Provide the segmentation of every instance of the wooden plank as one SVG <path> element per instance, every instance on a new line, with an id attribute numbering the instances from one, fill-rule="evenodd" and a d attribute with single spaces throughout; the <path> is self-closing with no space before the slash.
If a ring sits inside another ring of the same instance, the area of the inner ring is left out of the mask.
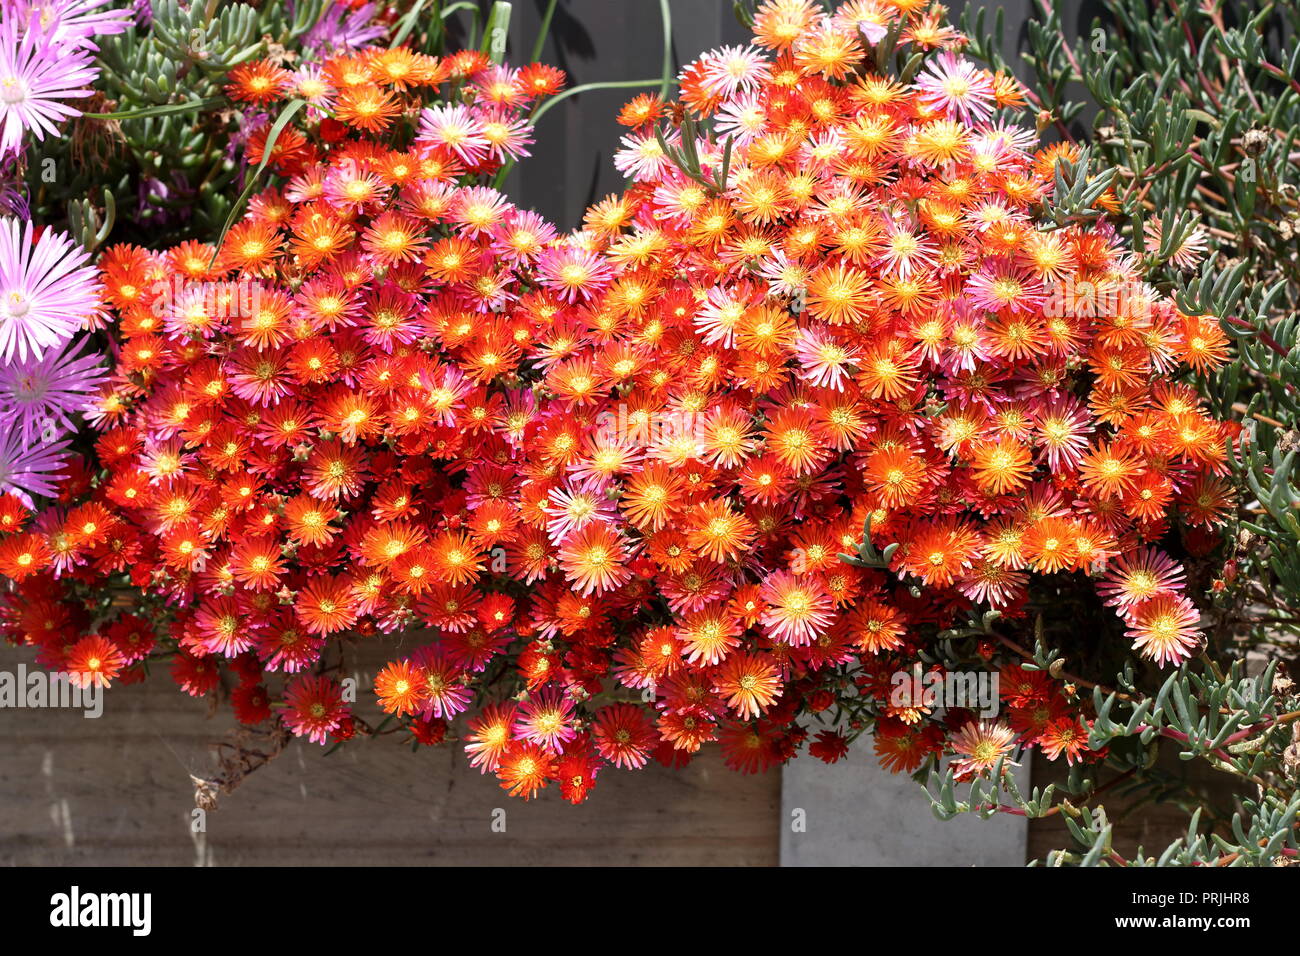
<path id="1" fill-rule="evenodd" d="M 779 772 L 747 777 L 725 769 L 715 751 L 680 772 L 655 766 L 636 773 L 607 767 L 586 806 L 572 807 L 552 788 L 531 803 L 506 797 L 493 776 L 481 776 L 454 745 L 414 753 L 391 738 L 359 742 L 325 758 L 317 745 L 296 742 L 207 814 L 207 833 L 190 833 L 193 791 L 189 775 L 211 773 L 210 743 L 232 724 L 227 716 L 208 717 L 206 704 L 181 694 L 162 673 L 145 684 L 109 690 L 101 719 L 84 719 L 78 711 L 18 709 L 0 711 L 0 865 L 314 865 L 775 865 L 778 857 Z M 12 671 L 33 656 L 30 650 L 0 648 L 0 669 Z M 505 809 L 506 833 L 492 831 L 493 810 Z"/>

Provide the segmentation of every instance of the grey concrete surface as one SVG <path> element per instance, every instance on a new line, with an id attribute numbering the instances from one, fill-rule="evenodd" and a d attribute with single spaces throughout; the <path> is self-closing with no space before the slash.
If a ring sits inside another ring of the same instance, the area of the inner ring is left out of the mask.
<path id="1" fill-rule="evenodd" d="M 1028 828 L 1026 818 L 1002 813 L 985 821 L 974 815 L 963 815 L 951 821 L 937 820 L 919 787 L 909 776 L 892 774 L 880 767 L 868 739 L 858 739 L 847 758 L 831 766 L 807 757 L 788 764 L 783 773 L 780 857 L 782 866 L 1024 866 L 1026 859 Z M 1027 794 L 1029 782 L 1028 757 L 1017 770 L 1017 785 Z M 795 825 L 802 819 L 802 833 Z"/>

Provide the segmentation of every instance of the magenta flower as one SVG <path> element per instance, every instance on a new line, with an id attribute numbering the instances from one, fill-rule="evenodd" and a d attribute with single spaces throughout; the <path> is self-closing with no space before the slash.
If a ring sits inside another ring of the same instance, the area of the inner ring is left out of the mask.
<path id="1" fill-rule="evenodd" d="M 593 298 L 612 281 L 612 271 L 604 261 L 585 249 L 569 247 L 547 249 L 540 257 L 537 265 L 539 283 L 554 292 L 563 300 L 572 303 Z"/>
<path id="2" fill-rule="evenodd" d="M 69 416 L 85 410 L 107 375 L 99 353 L 82 354 L 89 340 L 84 339 L 47 351 L 43 356 L 0 367 L 0 428 L 8 429 L 16 424 L 23 441 L 29 443 L 38 438 L 45 443 L 53 442 L 63 432 L 74 430 L 76 426 Z"/>
<path id="3" fill-rule="evenodd" d="M 52 497 L 55 493 L 58 479 L 63 469 L 67 442 L 29 444 L 23 440 L 16 422 L 9 422 L 6 427 L 0 427 L 0 492 L 11 492 L 30 508 L 34 506 L 33 497 Z"/>
<path id="4" fill-rule="evenodd" d="M 516 737 L 544 747 L 555 753 L 563 753 L 565 744 L 577 737 L 577 732 L 574 723 L 574 703 L 555 687 L 548 687 L 520 705 L 512 730 Z"/>
<path id="5" fill-rule="evenodd" d="M 39 357 L 48 349 L 67 341 L 75 331 L 100 314 L 102 310 L 96 269 L 86 264 L 89 256 L 65 234 L 45 230 L 33 244 L 33 224 L 27 221 L 20 230 L 18 220 L 3 218 L 0 222 L 0 357 L 5 363 Z"/>
<path id="6" fill-rule="evenodd" d="M 286 726 L 297 736 L 304 736 L 316 743 L 325 744 L 329 734 L 338 729 L 350 713 L 344 701 L 341 686 L 325 677 L 309 675 L 300 675 L 289 684 L 285 691 L 284 700 L 286 707 L 282 717 Z"/>
<path id="7" fill-rule="evenodd" d="M 436 644 L 419 647 L 411 657 L 411 663 L 421 672 L 423 696 L 421 718 L 427 721 L 437 718 L 450 720 L 469 706 L 473 698 L 471 690 L 465 685 L 460 668 L 450 660 L 444 648 Z"/>
<path id="8" fill-rule="evenodd" d="M 30 131 L 41 141 L 45 134 L 58 135 L 56 124 L 81 113 L 60 100 L 91 96 L 90 82 L 97 76 L 88 51 L 58 43 L 49 28 L 42 27 L 40 17 L 33 13 L 25 28 L 20 26 L 18 17 L 12 14 L 0 19 L 0 135 L 0 154 L 17 153 L 25 132 Z"/>
<path id="9" fill-rule="evenodd" d="M 372 23 L 380 8 L 374 3 L 367 3 L 351 11 L 347 4 L 335 3 L 327 6 L 316 23 L 305 36 L 303 42 L 306 49 L 320 53 L 353 49 L 369 44 L 387 33 L 387 27 L 382 23 Z"/>

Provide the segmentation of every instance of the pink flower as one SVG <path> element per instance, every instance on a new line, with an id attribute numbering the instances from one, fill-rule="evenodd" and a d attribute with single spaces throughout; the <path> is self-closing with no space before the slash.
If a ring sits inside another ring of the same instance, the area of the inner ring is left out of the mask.
<path id="1" fill-rule="evenodd" d="M 27 19 L 9 11 L 0 23 L 0 122 L 4 123 L 0 136 L 0 153 L 9 154 L 18 152 L 23 133 L 30 131 L 41 141 L 46 133 L 57 135 L 56 123 L 78 115 L 80 111 L 58 101 L 65 99 L 91 96 L 89 85 L 96 76 L 89 52 L 63 44 L 42 25 L 40 14 L 34 10 Z"/>
<path id="2" fill-rule="evenodd" d="M 349 714 L 342 698 L 342 688 L 334 682 L 319 676 L 301 675 L 293 680 L 286 689 L 285 698 L 286 709 L 283 714 L 284 723 L 296 736 L 304 736 L 316 743 L 325 744 L 330 733 L 338 728 Z"/>
<path id="3" fill-rule="evenodd" d="M 1117 557 L 1107 571 L 1102 581 L 1098 583 L 1097 590 L 1107 606 L 1116 608 L 1121 617 L 1130 622 L 1137 605 L 1159 595 L 1177 593 L 1185 587 L 1185 569 L 1165 553 L 1153 547 L 1143 547 Z"/>
<path id="4" fill-rule="evenodd" d="M 586 250 L 570 247 L 549 249 L 542 253 L 537 263 L 539 283 L 552 290 L 562 299 L 570 303 L 591 299 L 610 284 L 612 277 L 612 270 L 605 260 Z"/>
<path id="5" fill-rule="evenodd" d="M 980 271 L 970 278 L 966 285 L 967 299 L 977 308 L 995 312 L 1007 309 L 1014 313 L 1030 313 L 1041 308 L 1044 298 L 1043 286 L 1026 271 L 1000 258 L 986 261 Z"/>
<path id="6" fill-rule="evenodd" d="M 849 376 L 848 367 L 858 361 L 859 355 L 855 350 L 842 345 L 831 335 L 824 330 L 812 329 L 802 329 L 795 335 L 794 352 L 801 366 L 799 373 L 800 378 L 816 386 L 842 391 Z"/>
<path id="7" fill-rule="evenodd" d="M 1198 645 L 1201 638 L 1197 625 L 1201 622 L 1199 612 L 1188 598 L 1174 593 L 1163 593 L 1142 602 L 1134 608 L 1126 636 L 1133 638 L 1133 649 L 1158 664 L 1176 665 L 1189 658 Z"/>
<path id="8" fill-rule="evenodd" d="M 466 106 L 461 104 L 449 105 L 426 107 L 421 114 L 417 142 L 431 143 L 448 149 L 470 166 L 478 165 L 490 154 L 490 144 L 484 133 L 484 126 L 479 117 Z"/>
<path id="9" fill-rule="evenodd" d="M 626 176 L 636 181 L 652 181 L 660 178 L 671 164 L 654 134 L 648 133 L 641 135 L 626 135 L 621 138 L 622 148 L 614 154 L 615 167 Z"/>
<path id="10" fill-rule="evenodd" d="M 573 725 L 575 705 L 556 688 L 549 687 L 520 705 L 512 730 L 515 737 L 544 747 L 556 753 L 562 753 L 566 743 L 576 736 L 577 732 Z"/>
<path id="11" fill-rule="evenodd" d="M 986 120 L 991 116 L 994 99 L 994 88 L 991 76 L 985 71 L 978 68 L 970 61 L 960 57 L 949 51 L 943 51 L 929 66 L 928 70 L 917 79 L 916 87 L 921 93 L 922 102 L 932 109 L 943 109 L 951 116 L 967 123 Z"/>
<path id="12" fill-rule="evenodd" d="M 33 244 L 33 223 L 23 223 L 21 231 L 17 219 L 0 219 L 0 357 L 5 362 L 40 358 L 46 350 L 66 342 L 72 334 L 101 312 L 96 268 L 86 265 L 88 255 L 65 234 L 45 230 Z"/>
<path id="13" fill-rule="evenodd" d="M 771 69 L 768 60 L 761 51 L 751 46 L 728 46 L 706 53 L 700 57 L 702 72 L 702 85 L 709 93 L 724 99 L 755 89 L 770 75 Z"/>
<path id="14" fill-rule="evenodd" d="M 435 718 L 450 719 L 467 708 L 472 699 L 472 693 L 463 681 L 461 668 L 452 662 L 444 649 L 436 644 L 418 648 L 411 658 L 411 663 L 419 668 L 422 680 L 421 689 L 425 698 L 422 717 L 426 721 Z"/>

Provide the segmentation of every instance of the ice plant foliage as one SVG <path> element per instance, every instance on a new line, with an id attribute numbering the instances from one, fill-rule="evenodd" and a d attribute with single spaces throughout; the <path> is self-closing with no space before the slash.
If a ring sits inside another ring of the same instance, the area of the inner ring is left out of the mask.
<path id="1" fill-rule="evenodd" d="M 1086 716 L 1065 682 L 1009 659 L 1000 669 L 1008 716 L 995 723 L 890 697 L 891 681 L 972 612 L 1026 618 L 1036 587 L 1091 576 L 1140 655 L 1168 665 L 1196 649 L 1198 616 L 1181 567 L 1161 544 L 1178 529 L 1213 529 L 1231 506 L 1224 445 L 1231 433 L 1176 376 L 1221 365 L 1226 351 L 1214 320 L 1184 313 L 1144 284 L 1138 262 L 1104 220 L 1049 230 L 1038 221 L 1071 147 L 1044 148 L 1013 119 L 1022 97 L 1014 81 L 962 58 L 962 38 L 912 2 L 848 2 L 832 13 L 810 0 L 771 0 L 757 8 L 753 44 L 711 51 L 682 70 L 677 102 L 639 96 L 622 111 L 627 191 L 594 204 L 579 230 L 564 236 L 487 184 L 505 162 L 528 154 L 527 112 L 563 80 L 545 65 L 513 70 L 470 52 L 438 59 L 404 48 L 343 50 L 296 73 L 268 59 L 232 70 L 226 90 L 237 105 L 272 114 L 296 96 L 310 103 L 273 141 L 269 123 L 253 128 L 245 156 L 280 173 L 216 248 L 194 241 L 162 252 L 113 245 L 98 262 L 119 345 L 113 375 L 94 395 L 95 448 L 38 511 L 4 500 L 0 571 L 19 583 L 2 601 L 5 632 L 40 649 L 41 661 L 103 683 L 142 677 L 144 658 L 169 656 L 173 679 L 189 695 L 215 694 L 227 671 L 236 714 L 328 745 L 396 723 L 421 743 L 439 743 L 455 719 L 472 764 L 526 799 L 551 784 L 579 803 L 604 769 L 683 764 L 714 742 L 734 769 L 753 773 L 793 757 L 819 717 L 831 718 L 808 749 L 831 761 L 869 724 L 883 764 L 907 772 L 946 752 L 967 776 L 986 772 L 1018 746 L 1037 746 L 1049 759 L 1092 760 Z M 404 635 L 372 689 L 388 719 L 372 728 L 344 697 L 334 646 Z M 926 65 L 909 80 L 876 71 L 880 42 L 923 53 Z M 141 606 L 124 612 L 102 597 L 106 582 L 142 592 Z"/>

